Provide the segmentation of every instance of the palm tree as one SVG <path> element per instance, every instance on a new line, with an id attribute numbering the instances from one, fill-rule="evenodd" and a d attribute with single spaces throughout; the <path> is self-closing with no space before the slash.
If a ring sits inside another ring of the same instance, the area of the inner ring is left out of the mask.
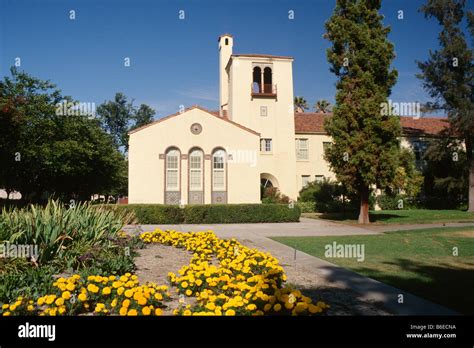
<path id="1" fill-rule="evenodd" d="M 319 99 L 314 106 L 316 112 L 327 113 L 331 111 L 331 103 L 324 99 Z"/>
<path id="2" fill-rule="evenodd" d="M 302 97 L 295 96 L 294 99 L 294 104 L 295 112 L 304 112 L 304 111 L 309 109 L 309 107 L 307 101 Z"/>

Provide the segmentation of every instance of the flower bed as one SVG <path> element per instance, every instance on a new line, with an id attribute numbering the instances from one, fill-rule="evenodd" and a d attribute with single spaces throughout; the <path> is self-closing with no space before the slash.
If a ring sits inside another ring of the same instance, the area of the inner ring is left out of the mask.
<path id="1" fill-rule="evenodd" d="M 177 274 L 169 273 L 169 280 L 181 297 L 187 296 L 196 298 L 194 305 L 182 305 L 172 313 L 176 315 L 306 315 L 323 314 L 329 306 L 320 300 L 315 304 L 298 290 L 283 286 L 286 277 L 282 268 L 273 256 L 244 246 L 234 239 L 228 240 L 218 239 L 212 231 L 187 233 L 158 230 L 144 233 L 139 237 L 146 243 L 159 243 L 185 249 L 194 253 L 190 263 L 182 267 Z M 57 278 L 53 284 L 53 291 L 37 298 L 19 297 L 10 303 L 2 305 L 0 311 L 3 316 L 14 315 L 82 315 L 86 314 L 103 315 L 161 315 L 166 302 L 170 300 L 170 294 L 166 285 L 161 286 L 151 283 L 140 285 L 136 275 L 127 272 L 124 276 L 89 276 L 85 279 L 76 273 L 68 278 Z"/>

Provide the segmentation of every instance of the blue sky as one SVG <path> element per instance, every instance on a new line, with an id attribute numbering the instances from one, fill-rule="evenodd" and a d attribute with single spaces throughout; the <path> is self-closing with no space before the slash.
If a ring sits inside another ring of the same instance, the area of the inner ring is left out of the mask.
<path id="1" fill-rule="evenodd" d="M 326 52 L 329 42 L 322 38 L 325 22 L 332 13 L 334 2 L 327 0 L 300 1 L 276 0 L 196 0 L 190 1 L 160 0 L 0 0 L 0 76 L 7 74 L 16 57 L 21 57 L 21 68 L 34 76 L 54 82 L 64 93 L 82 102 L 94 102 L 98 105 L 119 91 L 135 99 L 135 104 L 145 103 L 156 109 L 158 118 L 177 111 L 180 105 L 188 106 L 198 104 L 211 109 L 218 109 L 218 61 L 217 38 L 222 33 L 231 33 L 234 37 L 234 53 L 261 53 L 294 56 L 294 95 L 304 96 L 311 104 L 322 98 L 334 102 L 335 80 L 326 59 Z M 415 75 L 418 71 L 415 60 L 427 59 L 429 48 L 436 48 L 439 28 L 435 20 L 427 20 L 417 11 L 423 2 L 415 0 L 385 0 L 382 10 L 386 24 L 391 26 L 390 40 L 394 42 L 397 55 L 394 65 L 399 70 L 399 78 L 391 97 L 393 101 L 412 102 L 429 100 Z M 76 20 L 69 20 L 69 10 L 76 11 Z M 397 19 L 397 10 L 404 10 L 404 20 Z M 293 10 L 296 16 L 292 21 L 288 19 L 288 10 Z M 124 67 L 124 57 L 130 57 L 131 67 Z M 179 10 L 185 10 L 185 20 L 179 19 Z"/>

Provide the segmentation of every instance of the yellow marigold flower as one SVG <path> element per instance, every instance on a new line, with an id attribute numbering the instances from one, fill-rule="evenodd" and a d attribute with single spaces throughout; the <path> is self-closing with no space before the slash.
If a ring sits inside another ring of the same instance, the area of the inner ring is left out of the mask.
<path id="1" fill-rule="evenodd" d="M 309 304 L 308 307 L 309 312 L 312 314 L 318 313 L 323 311 L 322 310 L 319 306 L 313 304 Z"/>
<path id="2" fill-rule="evenodd" d="M 104 289 L 103 287 L 102 294 L 107 295 L 109 295 L 111 292 L 111 288 L 109 287 L 105 287 Z"/>
<path id="3" fill-rule="evenodd" d="M 61 306 L 60 308 L 59 306 L 58 312 L 60 315 L 64 314 L 66 312 L 66 308 L 65 306 Z"/>
<path id="4" fill-rule="evenodd" d="M 3 304 L 2 307 L 2 309 L 8 309 L 9 308 L 9 304 Z"/>
<path id="5" fill-rule="evenodd" d="M 129 307 L 131 302 L 130 301 L 129 299 L 125 299 L 122 303 L 122 307 L 128 308 Z"/>
<path id="6" fill-rule="evenodd" d="M 137 316 L 138 314 L 138 312 L 134 309 L 132 309 L 128 311 L 127 316 Z"/>
<path id="7" fill-rule="evenodd" d="M 121 316 L 125 316 L 126 315 L 128 311 L 127 307 L 121 307 L 119 311 L 119 313 Z"/>
<path id="8" fill-rule="evenodd" d="M 3 316 L 10 316 L 11 314 L 11 312 L 7 311 L 3 313 Z"/>
<path id="9" fill-rule="evenodd" d="M 193 313 L 188 309 L 184 311 L 183 314 L 185 316 L 189 316 Z"/>
<path id="10" fill-rule="evenodd" d="M 58 298 L 55 302 L 56 306 L 58 306 L 58 307 L 64 304 L 64 299 L 62 298 Z"/>
<path id="11" fill-rule="evenodd" d="M 163 300 L 163 297 L 161 293 L 157 293 L 154 295 L 155 299 L 156 299 L 160 301 Z"/>
<path id="12" fill-rule="evenodd" d="M 182 289 L 183 288 L 187 288 L 188 287 L 188 283 L 185 281 L 184 280 L 181 284 Z"/>
<path id="13" fill-rule="evenodd" d="M 256 309 L 257 308 L 255 304 L 248 304 L 247 307 L 248 310 L 252 311 Z"/>
<path id="14" fill-rule="evenodd" d="M 51 304 L 53 303 L 56 297 L 55 295 L 50 295 L 48 296 L 47 296 L 45 300 L 46 304 L 50 305 Z"/>
<path id="15" fill-rule="evenodd" d="M 139 297 L 137 301 L 139 305 L 143 306 L 146 305 L 147 301 L 148 300 L 144 297 Z"/>
<path id="16" fill-rule="evenodd" d="M 287 301 L 284 305 L 286 309 L 291 310 L 293 307 L 293 303 L 288 302 Z"/>
<path id="17" fill-rule="evenodd" d="M 87 287 L 87 289 L 88 291 L 93 293 L 97 293 L 99 289 L 96 285 L 92 284 L 89 284 Z"/>
<path id="18" fill-rule="evenodd" d="M 205 307 L 210 310 L 213 311 L 211 310 L 215 310 L 216 306 L 214 303 L 210 302 L 208 303 L 207 303 Z"/>
<path id="19" fill-rule="evenodd" d="M 195 283 L 196 283 L 197 286 L 201 286 L 202 284 L 202 280 L 201 279 L 197 279 Z"/>
<path id="20" fill-rule="evenodd" d="M 123 295 L 122 294 L 125 290 L 125 288 L 123 287 L 119 287 L 117 290 L 117 294 L 119 295 Z"/>
<path id="21" fill-rule="evenodd" d="M 234 310 L 232 309 L 228 309 L 225 313 L 226 316 L 234 316 L 236 314 Z"/>
<path id="22" fill-rule="evenodd" d="M 128 298 L 131 298 L 133 295 L 133 291 L 131 289 L 127 289 L 124 294 L 126 294 L 124 295 Z"/>
<path id="23" fill-rule="evenodd" d="M 148 307 L 143 307 L 142 310 L 143 315 L 146 315 L 147 316 L 151 314 L 151 309 Z"/>
<path id="24" fill-rule="evenodd" d="M 191 296 L 192 294 L 192 290 L 188 289 L 187 289 L 185 293 L 187 296 Z"/>
<path id="25" fill-rule="evenodd" d="M 63 292 L 61 297 L 65 300 L 69 300 L 71 297 L 71 293 L 68 291 L 64 291 L 66 292 Z"/>
<path id="26" fill-rule="evenodd" d="M 265 312 L 268 312 L 272 307 L 272 305 L 270 303 L 266 303 L 268 304 L 265 304 L 264 309 Z"/>
<path id="27" fill-rule="evenodd" d="M 281 309 L 281 304 L 277 303 L 276 303 L 273 308 L 275 312 L 279 312 Z"/>
<path id="28" fill-rule="evenodd" d="M 162 314 L 162 309 L 160 308 L 156 308 L 155 311 L 155 315 L 157 316 L 161 316 Z"/>
<path id="29" fill-rule="evenodd" d="M 75 285 L 72 283 L 68 283 L 66 286 L 66 290 L 70 291 L 74 291 L 75 289 Z"/>

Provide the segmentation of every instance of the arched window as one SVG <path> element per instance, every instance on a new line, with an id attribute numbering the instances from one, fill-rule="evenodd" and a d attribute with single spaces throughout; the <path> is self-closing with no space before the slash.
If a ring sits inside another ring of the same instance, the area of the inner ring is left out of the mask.
<path id="1" fill-rule="evenodd" d="M 166 183 L 166 191 L 180 191 L 180 182 L 179 178 L 180 166 L 180 153 L 178 149 L 173 148 L 166 151 L 166 160 L 165 169 L 166 173 L 165 177 Z"/>
<path id="2" fill-rule="evenodd" d="M 213 191 L 224 191 L 226 188 L 226 159 L 225 161 L 226 156 L 226 152 L 221 149 L 217 149 L 219 150 L 215 150 L 212 156 L 212 175 Z"/>
<path id="3" fill-rule="evenodd" d="M 195 149 L 190 152 L 189 157 L 189 191 L 203 191 L 203 153 L 200 149 Z"/>
<path id="4" fill-rule="evenodd" d="M 263 74 L 264 84 L 264 93 L 273 93 L 272 80 L 272 69 L 269 67 L 265 67 L 264 70 Z"/>
<path id="5" fill-rule="evenodd" d="M 257 66 L 258 67 L 254 67 L 253 72 L 253 78 L 252 89 L 252 93 L 260 93 L 262 92 L 261 85 L 262 81 L 261 80 L 262 76 L 261 72 L 261 68 Z"/>

